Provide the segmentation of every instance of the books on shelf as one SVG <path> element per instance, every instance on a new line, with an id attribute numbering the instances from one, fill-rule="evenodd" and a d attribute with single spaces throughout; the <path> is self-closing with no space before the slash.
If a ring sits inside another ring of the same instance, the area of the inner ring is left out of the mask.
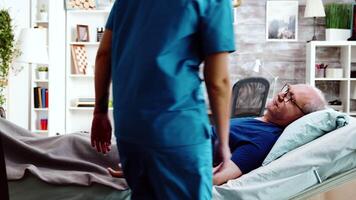
<path id="1" fill-rule="evenodd" d="M 95 98 L 78 98 L 76 101 L 76 107 L 94 107 L 95 105 Z"/>
<path id="2" fill-rule="evenodd" d="M 34 108 L 48 108 L 48 89 L 46 88 L 38 87 L 34 87 Z"/>

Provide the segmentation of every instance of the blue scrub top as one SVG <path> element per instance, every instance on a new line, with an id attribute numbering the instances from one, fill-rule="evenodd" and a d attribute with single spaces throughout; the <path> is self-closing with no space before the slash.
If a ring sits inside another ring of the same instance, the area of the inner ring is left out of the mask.
<path id="1" fill-rule="evenodd" d="M 283 131 L 283 128 L 271 123 L 264 122 L 257 119 L 251 118 L 235 118 L 230 120 L 229 146 L 232 154 L 231 160 L 239 167 L 243 174 L 245 174 L 261 166 L 262 163 Z M 217 138 L 215 129 L 216 128 L 212 127 L 214 141 Z"/>
<path id="2" fill-rule="evenodd" d="M 122 141 L 153 146 L 175 146 L 197 144 L 205 141 L 210 137 L 210 133 L 199 71 L 199 66 L 207 55 L 219 52 L 231 52 L 235 50 L 233 29 L 231 0 L 116 0 L 108 19 L 106 28 L 112 31 L 112 56 L 111 60 L 115 130 L 116 137 Z"/>
<path id="3" fill-rule="evenodd" d="M 262 146 L 264 146 L 272 144 L 271 148 L 281 134 L 283 132 L 284 128 L 271 123 L 266 122 L 250 117 L 244 118 L 234 118 L 230 120 L 229 139 L 229 146 L 231 151 L 233 151 L 240 146 L 249 143 L 253 144 L 262 148 L 263 150 Z M 217 138 L 215 127 L 212 126 L 213 140 Z M 268 153 L 270 149 L 265 152 Z"/>

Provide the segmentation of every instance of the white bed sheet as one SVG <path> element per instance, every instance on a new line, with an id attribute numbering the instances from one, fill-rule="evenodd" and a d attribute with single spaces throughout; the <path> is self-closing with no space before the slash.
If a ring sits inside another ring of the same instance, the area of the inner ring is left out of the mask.
<path id="1" fill-rule="evenodd" d="M 302 192 L 313 186 L 315 186 L 328 179 L 335 176 L 350 170 L 356 167 L 356 119 L 350 117 L 350 121 L 348 125 L 327 134 L 309 143 L 290 152 L 266 166 L 259 168 L 235 180 L 232 180 L 221 186 L 217 186 L 213 188 L 213 199 L 235 199 L 248 200 L 261 199 L 286 200 L 297 194 Z"/>

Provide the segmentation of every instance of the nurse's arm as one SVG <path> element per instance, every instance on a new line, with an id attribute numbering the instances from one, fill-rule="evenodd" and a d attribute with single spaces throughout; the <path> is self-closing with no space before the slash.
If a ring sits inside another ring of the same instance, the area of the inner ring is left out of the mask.
<path id="1" fill-rule="evenodd" d="M 219 143 L 218 148 L 218 155 L 220 157 L 222 164 L 222 168 L 230 159 L 231 155 L 230 150 L 228 145 L 229 133 L 230 104 L 231 94 L 230 84 L 228 72 L 228 52 L 221 52 L 223 53 L 218 53 L 207 56 L 205 60 L 204 77 L 208 94 L 211 109 L 216 128 Z"/>
<path id="2" fill-rule="evenodd" d="M 104 33 L 97 53 L 95 65 L 95 104 L 94 115 L 92 123 L 91 134 L 91 143 L 94 148 L 99 152 L 105 153 L 110 150 L 112 129 L 110 121 L 108 115 L 108 103 L 111 78 L 111 51 L 112 31 L 106 30 Z"/>
<path id="3" fill-rule="evenodd" d="M 96 56 L 95 67 L 95 108 L 94 113 L 108 113 L 108 106 L 109 90 L 111 79 L 111 47 L 112 35 L 112 31 L 108 30 L 105 30 Z"/>

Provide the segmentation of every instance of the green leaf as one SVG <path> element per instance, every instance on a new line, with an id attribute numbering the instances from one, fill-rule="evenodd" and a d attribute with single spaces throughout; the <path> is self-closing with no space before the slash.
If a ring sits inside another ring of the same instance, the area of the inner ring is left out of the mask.
<path id="1" fill-rule="evenodd" d="M 326 21 L 326 28 L 345 29 L 350 29 L 351 27 L 352 13 L 352 4 L 332 3 L 325 5 Z"/>
<path id="2" fill-rule="evenodd" d="M 10 66 L 12 62 L 14 56 L 18 50 L 16 49 L 15 45 L 15 41 L 13 32 L 12 21 L 10 16 L 8 10 L 2 9 L 0 11 L 0 22 L 1 20 L 0 27 L 0 80 L 4 82 L 2 83 L 7 83 Z M 5 97 L 4 91 L 6 87 L 6 84 L 0 84 L 0 106 L 4 106 L 6 99 L 6 95 Z"/>

